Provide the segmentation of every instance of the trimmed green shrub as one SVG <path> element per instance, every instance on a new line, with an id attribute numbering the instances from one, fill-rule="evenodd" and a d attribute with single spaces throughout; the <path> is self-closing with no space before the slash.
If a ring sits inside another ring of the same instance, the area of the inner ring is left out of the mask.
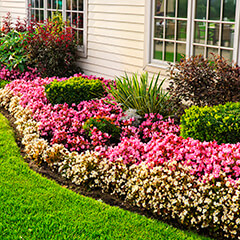
<path id="1" fill-rule="evenodd" d="M 109 133 L 107 134 L 111 135 L 111 139 L 116 141 L 119 140 L 121 131 L 121 129 L 119 126 L 115 125 L 113 121 L 109 118 L 99 116 L 97 117 L 93 117 L 87 120 L 83 126 L 83 129 L 87 130 L 88 136 L 92 136 L 92 131 L 93 127 L 95 127 L 103 133 Z"/>
<path id="2" fill-rule="evenodd" d="M 116 79 L 116 85 L 114 84 L 110 85 L 110 89 L 108 91 L 112 94 L 116 101 L 123 105 L 124 110 L 130 109 L 136 109 L 138 114 L 143 117 L 146 114 L 154 113 L 158 113 L 165 117 L 170 115 L 174 113 L 173 105 L 170 99 L 168 92 L 164 91 L 162 86 L 165 80 L 160 80 L 160 75 L 159 73 L 155 79 L 154 75 L 150 81 L 149 81 L 148 77 L 148 73 L 141 73 L 140 80 L 137 74 L 133 74 L 131 78 L 126 74 L 123 76 Z"/>
<path id="3" fill-rule="evenodd" d="M 211 107 L 206 106 L 204 107 L 193 106 L 186 110 L 185 111 L 181 118 L 181 127 L 180 134 L 185 138 L 189 137 L 203 141 L 210 141 L 217 140 L 218 144 L 225 143 L 236 143 L 240 141 L 240 102 L 234 103 L 229 102 L 224 105 L 219 105 Z"/>
<path id="4" fill-rule="evenodd" d="M 0 78 L 0 88 L 3 88 L 9 83 L 11 82 L 6 80 L 1 80 Z"/>
<path id="5" fill-rule="evenodd" d="M 54 80 L 52 83 L 45 85 L 45 90 L 47 98 L 53 105 L 58 104 L 62 104 L 67 103 L 70 107 L 73 103 L 78 104 L 82 101 L 87 101 L 93 99 L 93 98 L 102 97 L 104 93 L 104 90 L 101 81 L 98 79 L 92 79 L 90 80 L 86 78 L 80 77 L 74 77 L 68 79 L 64 81 L 60 81 Z"/>

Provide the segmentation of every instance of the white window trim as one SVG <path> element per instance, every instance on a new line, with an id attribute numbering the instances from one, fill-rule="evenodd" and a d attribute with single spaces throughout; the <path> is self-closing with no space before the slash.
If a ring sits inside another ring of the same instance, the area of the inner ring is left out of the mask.
<path id="1" fill-rule="evenodd" d="M 84 0 L 83 7 L 83 27 L 83 45 L 82 47 L 78 46 L 78 52 L 79 56 L 83 58 L 87 58 L 87 42 L 88 44 L 87 38 L 88 34 L 87 33 L 87 28 L 88 22 L 87 24 L 88 18 L 88 0 Z M 44 13 L 44 19 L 47 19 L 47 0 L 43 0 L 44 4 L 44 9 L 43 7 Z M 66 6 L 64 3 L 62 7 L 62 12 L 63 20 L 66 20 Z M 27 18 L 29 18 L 29 12 L 28 5 L 30 0 L 25 0 L 26 4 L 26 8 Z M 62 0 L 64 1 L 66 0 Z"/>
<path id="2" fill-rule="evenodd" d="M 159 60 L 153 58 L 153 43 L 154 25 L 153 23 L 154 19 L 153 17 L 155 12 L 153 0 L 145 0 L 145 7 L 146 5 L 145 14 L 145 23 L 144 30 L 145 28 L 144 45 L 144 64 L 143 69 L 147 68 L 149 66 L 160 68 L 165 70 L 169 68 L 169 64 L 167 61 Z M 193 55 L 193 49 L 194 25 L 194 16 L 195 10 L 194 12 L 196 0 L 189 0 L 188 3 L 187 29 L 186 50 L 186 56 L 187 58 Z M 240 1 L 236 0 L 235 30 L 234 39 L 233 54 L 233 59 L 232 57 L 233 63 L 240 64 L 240 36 Z"/>

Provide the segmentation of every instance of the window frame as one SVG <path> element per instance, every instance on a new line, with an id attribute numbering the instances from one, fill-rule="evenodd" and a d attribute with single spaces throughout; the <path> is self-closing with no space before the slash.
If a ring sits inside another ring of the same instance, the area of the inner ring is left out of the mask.
<path id="1" fill-rule="evenodd" d="M 88 5 L 88 1 L 87 0 L 83 0 L 83 9 L 82 11 L 74 10 L 69 10 L 69 11 L 83 14 L 83 26 L 84 27 L 80 28 L 83 32 L 83 44 L 82 46 L 78 46 L 77 50 L 80 57 L 85 58 L 87 57 L 87 24 L 88 16 L 87 18 L 88 8 L 87 10 Z M 37 7 L 39 8 L 32 8 L 37 10 L 42 10 L 44 13 L 44 20 L 48 19 L 47 18 L 47 12 L 50 11 L 52 12 L 56 10 L 54 9 L 48 9 L 47 6 L 47 1 L 49 0 L 43 0 L 43 8 Z M 62 12 L 62 16 L 64 21 L 66 21 L 67 17 L 67 13 L 66 4 L 67 0 L 62 0 L 62 9 L 60 9 L 60 12 Z M 30 6 L 32 0 L 26 0 L 27 6 L 27 17 L 29 21 L 31 17 L 31 11 L 32 9 Z"/>
<path id="2" fill-rule="evenodd" d="M 169 67 L 169 63 L 167 61 L 155 59 L 153 58 L 154 50 L 154 34 L 155 28 L 154 24 L 155 18 L 155 0 L 150 1 L 146 0 L 145 2 L 147 9 L 145 13 L 148 17 L 145 18 L 145 33 L 147 33 L 147 38 L 145 38 L 145 52 L 145 65 L 149 65 L 155 67 L 160 67 L 166 69 Z M 196 0 L 188 0 L 187 23 L 187 28 L 186 35 L 187 33 L 186 42 L 186 56 L 187 58 L 193 55 L 194 28 L 194 24 Z M 240 64 L 240 35 L 239 37 L 240 31 L 240 1 L 236 1 L 235 20 L 235 26 L 234 35 L 233 42 L 234 40 L 233 47 L 233 52 L 232 59 L 233 63 Z M 215 21 L 209 20 L 210 23 Z M 200 45 L 205 47 L 205 44 Z M 176 43 L 176 40 L 172 40 Z M 215 47 L 218 49 L 220 47 Z"/>

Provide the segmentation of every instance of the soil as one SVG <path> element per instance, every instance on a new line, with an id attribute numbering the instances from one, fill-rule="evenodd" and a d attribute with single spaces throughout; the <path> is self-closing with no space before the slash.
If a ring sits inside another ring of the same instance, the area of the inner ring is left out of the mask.
<path id="1" fill-rule="evenodd" d="M 101 189 L 87 189 L 86 187 L 73 184 L 70 180 L 66 179 L 56 172 L 54 172 L 49 168 L 48 168 L 47 164 L 42 166 L 37 165 L 34 161 L 28 160 L 30 159 L 24 158 L 27 163 L 31 169 L 45 177 L 49 179 L 53 180 L 63 187 L 67 188 L 75 192 L 84 196 L 94 198 L 92 199 L 100 200 L 105 203 L 111 206 L 116 206 L 123 209 L 145 216 L 152 219 L 156 219 L 178 228 L 182 230 L 187 230 L 183 226 L 176 222 L 171 220 L 166 222 L 159 216 L 148 210 L 131 205 L 129 202 L 124 201 L 116 196 L 108 193 L 102 192 Z M 5 109 L 0 107 L 0 111 L 8 120 L 15 134 L 15 140 L 20 150 L 22 156 L 25 157 L 24 147 L 21 143 L 21 136 L 17 130 L 15 123 L 14 125 L 15 120 L 13 116 Z M 197 232 L 204 236 L 209 235 L 205 232 Z"/>

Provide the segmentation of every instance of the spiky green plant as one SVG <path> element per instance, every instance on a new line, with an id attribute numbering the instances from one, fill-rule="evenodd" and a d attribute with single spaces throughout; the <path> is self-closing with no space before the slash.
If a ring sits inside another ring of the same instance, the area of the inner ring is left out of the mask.
<path id="1" fill-rule="evenodd" d="M 167 91 L 164 91 L 163 86 L 165 79 L 160 80 L 160 73 L 158 73 L 157 77 L 153 76 L 152 79 L 148 80 L 149 76 L 147 72 L 141 74 L 139 79 L 136 73 L 129 77 L 125 72 L 125 76 L 117 77 L 116 80 L 116 87 L 114 84 L 110 85 L 109 92 L 112 94 L 116 101 L 122 104 L 124 109 L 130 109 L 128 108 L 136 109 L 138 114 L 141 116 L 151 113 L 159 113 L 165 117 L 171 115 L 173 112 L 173 105 L 170 100 L 170 96 Z"/>

